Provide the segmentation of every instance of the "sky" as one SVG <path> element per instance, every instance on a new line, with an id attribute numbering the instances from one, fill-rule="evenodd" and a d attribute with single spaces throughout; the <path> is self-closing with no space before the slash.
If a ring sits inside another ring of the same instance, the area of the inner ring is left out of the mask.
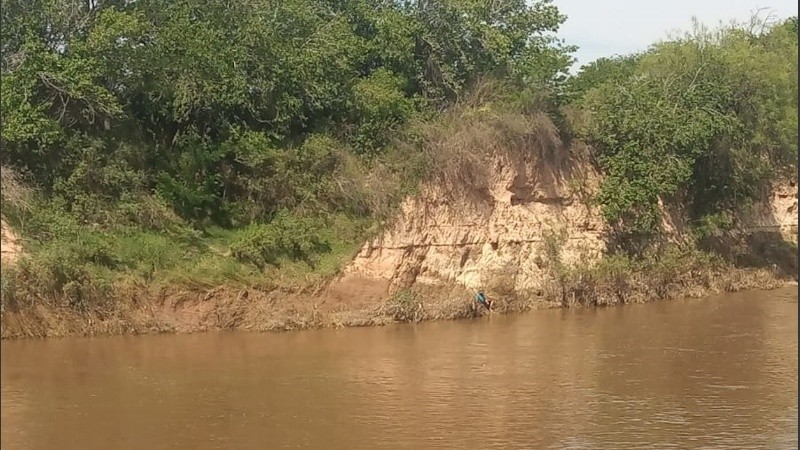
<path id="1" fill-rule="evenodd" d="M 764 7 L 780 19 L 798 15 L 798 6 L 795 0 L 580 0 L 552 0 L 560 11 L 569 17 L 557 33 L 567 43 L 581 47 L 574 55 L 578 61 L 571 69 L 574 73 L 583 65 L 601 57 L 627 54 L 646 49 L 651 44 L 668 37 L 668 33 L 690 30 L 693 15 L 705 24 L 713 27 L 721 22 L 744 21 L 750 18 L 752 12 Z"/>

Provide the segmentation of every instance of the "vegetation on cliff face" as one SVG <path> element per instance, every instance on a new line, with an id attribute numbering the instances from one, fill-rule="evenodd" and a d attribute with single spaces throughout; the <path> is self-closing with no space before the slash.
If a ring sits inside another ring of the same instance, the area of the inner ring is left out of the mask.
<path id="1" fill-rule="evenodd" d="M 605 219 L 624 235 L 651 235 L 659 231 L 662 213 L 658 202 L 685 205 L 690 221 L 703 233 L 731 224 L 731 212 L 763 196 L 765 187 L 780 177 L 796 172 L 798 115 L 796 103 L 798 50 L 797 19 L 793 18 L 769 28 L 757 29 L 755 20 L 749 27 L 734 27 L 710 31 L 696 24 L 694 31 L 673 40 L 657 44 L 643 54 L 595 62 L 571 82 L 571 88 L 587 118 L 576 131 L 596 149 L 596 158 L 604 174 L 604 181 L 597 200 L 602 207 Z"/>
<path id="2" fill-rule="evenodd" d="M 566 77 L 572 49 L 554 34 L 566 19 L 549 0 L 489 2 L 477 0 L 417 1 L 348 0 L 118 1 L 37 0 L 5 2 L 2 11 L 2 214 L 22 237 L 28 254 L 12 267 L 2 268 L 3 308 L 17 308 L 43 298 L 54 298 L 82 309 L 109 300 L 123 283 L 191 287 L 243 284 L 268 288 L 309 285 L 334 273 L 368 234 L 376 232 L 395 206 L 427 176 L 457 177 L 457 172 L 429 169 L 451 161 L 434 145 L 456 120 L 450 111 L 486 79 L 503 89 L 468 110 L 490 116 L 492 111 L 511 111 L 534 118 L 548 113 L 564 135 L 590 142 L 606 179 L 597 200 L 624 242 L 658 234 L 658 201 L 686 205 L 697 230 L 707 233 L 730 223 L 730 211 L 761 194 L 765 183 L 795 168 L 797 149 L 797 18 L 759 28 L 742 26 L 696 32 L 654 46 L 645 53 L 595 62 L 573 77 Z"/>

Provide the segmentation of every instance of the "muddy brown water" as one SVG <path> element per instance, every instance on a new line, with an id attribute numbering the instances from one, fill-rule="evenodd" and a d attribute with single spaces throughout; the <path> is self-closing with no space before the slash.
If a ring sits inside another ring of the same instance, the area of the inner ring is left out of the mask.
<path id="1" fill-rule="evenodd" d="M 708 299 L 675 301 L 601 309 L 537 311 L 522 315 L 453 322 L 356 329 L 309 331 L 275 334 L 225 333 L 1 342 L 2 449 L 82 449 L 451 448 L 668 449 L 798 448 L 798 307 L 796 287 L 769 292 L 732 294 Z"/>

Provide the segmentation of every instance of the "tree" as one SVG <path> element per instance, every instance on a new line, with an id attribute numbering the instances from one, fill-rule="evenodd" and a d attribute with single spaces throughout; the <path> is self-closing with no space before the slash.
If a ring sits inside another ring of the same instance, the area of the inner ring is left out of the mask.
<path id="1" fill-rule="evenodd" d="M 582 134 L 597 147 L 599 162 L 606 175 L 598 197 L 605 218 L 621 230 L 633 233 L 656 233 L 660 224 L 659 201 L 687 203 L 691 219 L 700 222 L 709 217 L 728 213 L 758 197 L 772 180 L 796 165 L 797 145 L 794 139 L 797 131 L 797 34 L 791 35 L 793 18 L 760 34 L 738 26 L 711 32 L 702 28 L 684 37 L 656 45 L 646 54 L 612 62 L 604 61 L 592 67 L 573 84 L 576 92 L 585 91 L 582 101 L 592 117 Z M 597 79 L 599 85 L 587 88 L 585 81 Z"/>

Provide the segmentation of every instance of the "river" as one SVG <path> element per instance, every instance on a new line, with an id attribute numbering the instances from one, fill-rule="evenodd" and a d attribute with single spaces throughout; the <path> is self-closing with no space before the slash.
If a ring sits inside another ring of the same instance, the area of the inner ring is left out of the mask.
<path id="1" fill-rule="evenodd" d="M 1 445 L 3 449 L 134 449 L 403 448 L 663 449 L 798 448 L 798 307 L 796 287 L 767 292 L 729 294 L 705 299 L 673 301 L 599 309 L 550 310 L 461 321 L 355 329 L 306 331 L 274 334 L 232 333 L 2 341 L 1 389 Z"/>

